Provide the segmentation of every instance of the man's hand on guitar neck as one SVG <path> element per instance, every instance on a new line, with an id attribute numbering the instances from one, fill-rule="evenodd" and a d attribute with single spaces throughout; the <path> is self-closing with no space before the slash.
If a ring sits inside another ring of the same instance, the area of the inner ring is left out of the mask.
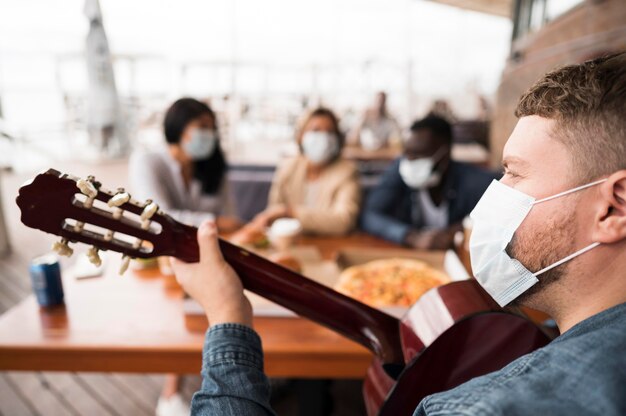
<path id="1" fill-rule="evenodd" d="M 186 263 L 174 258 L 172 265 L 177 279 L 185 291 L 203 307 L 211 326 L 223 323 L 237 323 L 252 327 L 252 309 L 250 303 L 243 293 L 243 285 L 235 272 L 225 261 L 219 248 L 217 229 L 213 222 L 206 221 L 199 228 L 197 236 L 201 260 L 197 263 Z"/>

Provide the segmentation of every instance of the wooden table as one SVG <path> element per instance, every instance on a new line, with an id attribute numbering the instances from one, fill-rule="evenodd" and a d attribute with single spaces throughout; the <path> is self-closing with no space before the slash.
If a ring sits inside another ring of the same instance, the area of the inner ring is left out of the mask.
<path id="1" fill-rule="evenodd" d="M 66 306 L 52 310 L 40 309 L 32 295 L 0 317 L 0 370 L 148 372 L 200 373 L 204 332 L 187 330 L 182 309 L 182 293 L 170 278 L 164 277 L 155 270 L 128 273 L 120 278 L 111 267 L 104 277 L 77 281 L 66 277 L 64 282 Z M 254 325 L 263 340 L 266 373 L 275 377 L 320 378 L 363 378 L 371 358 L 369 351 L 347 339 L 303 318 L 255 318 Z M 304 238 L 300 244 L 316 246 L 325 259 L 330 259 L 338 249 L 348 247 L 397 247 L 392 244 L 364 235 L 353 235 L 345 238 Z"/>

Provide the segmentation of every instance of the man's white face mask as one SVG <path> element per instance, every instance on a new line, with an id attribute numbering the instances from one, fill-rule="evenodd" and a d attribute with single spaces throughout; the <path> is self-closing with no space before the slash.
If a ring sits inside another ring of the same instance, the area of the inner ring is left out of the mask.
<path id="1" fill-rule="evenodd" d="M 491 184 L 470 215 L 473 221 L 473 225 L 470 241 L 470 253 L 472 269 L 477 280 L 482 286 L 500 306 L 505 306 L 538 282 L 537 276 L 562 264 L 598 246 L 600 242 L 595 242 L 580 250 L 534 273 L 525 268 L 520 262 L 507 254 L 506 249 L 513 236 L 534 205 L 552 200 L 599 184 L 607 180 L 603 179 L 536 201 L 535 198 L 495 180 Z"/>
<path id="2" fill-rule="evenodd" d="M 435 165 L 442 158 L 445 153 L 445 147 L 441 147 L 432 157 L 420 158 L 412 160 L 404 158 L 400 161 L 399 172 L 403 180 L 407 186 L 413 189 L 421 189 L 435 187 L 441 182 L 441 173 L 434 170 Z"/>

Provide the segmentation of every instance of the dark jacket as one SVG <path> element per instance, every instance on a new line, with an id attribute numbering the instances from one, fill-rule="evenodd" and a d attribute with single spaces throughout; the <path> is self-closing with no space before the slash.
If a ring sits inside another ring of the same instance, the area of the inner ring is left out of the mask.
<path id="1" fill-rule="evenodd" d="M 407 233 L 412 229 L 419 229 L 423 227 L 423 222 L 417 192 L 406 185 L 402 179 L 399 170 L 400 159 L 397 159 L 383 174 L 379 183 L 369 194 L 362 212 L 360 221 L 362 229 L 369 233 L 400 244 L 404 243 Z M 458 223 L 471 212 L 492 180 L 498 179 L 499 175 L 466 163 L 451 161 L 450 166 L 444 187 L 444 196 L 448 204 L 448 225 Z"/>

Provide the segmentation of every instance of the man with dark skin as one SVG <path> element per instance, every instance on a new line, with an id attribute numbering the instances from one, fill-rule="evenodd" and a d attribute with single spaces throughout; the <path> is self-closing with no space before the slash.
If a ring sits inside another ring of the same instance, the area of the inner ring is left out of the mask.
<path id="1" fill-rule="evenodd" d="M 440 148 L 443 148 L 441 159 L 434 165 L 434 171 L 441 172 L 441 181 L 436 185 L 427 189 L 429 196 L 435 206 L 440 207 L 444 201 L 444 185 L 449 176 L 449 167 L 451 160 L 451 146 L 447 143 L 443 143 L 430 129 L 419 129 L 411 131 L 409 139 L 404 144 L 404 157 L 410 160 L 414 160 L 424 158 L 433 158 L 437 153 Z M 451 245 L 454 234 L 458 231 L 462 229 L 461 223 L 457 222 L 443 229 L 437 230 L 424 230 L 420 231 L 413 229 L 408 232 L 405 238 L 405 244 L 417 248 L 427 249 L 432 248 L 446 248 Z"/>
<path id="2" fill-rule="evenodd" d="M 441 147 L 443 149 L 441 159 L 434 165 L 434 170 L 441 172 L 442 180 L 435 186 L 428 188 L 428 192 L 433 202 L 438 206 L 442 203 L 444 198 L 443 185 L 448 176 L 448 169 L 451 159 L 451 148 L 448 143 L 444 142 L 439 138 L 431 130 L 423 128 L 411 131 L 410 135 L 404 144 L 404 155 L 407 159 L 412 160 L 423 158 L 431 158 L 435 156 Z"/>
<path id="3" fill-rule="evenodd" d="M 370 191 L 362 211 L 361 226 L 364 231 L 390 241 L 419 249 L 445 249 L 452 246 L 454 234 L 462 229 L 461 222 L 471 211 L 496 175 L 474 166 L 451 160 L 452 136 L 452 128 L 446 120 L 436 116 L 429 116 L 411 125 L 410 134 L 404 142 L 402 157 L 397 160 L 386 170 L 377 186 Z"/>
<path id="4" fill-rule="evenodd" d="M 553 318 L 562 334 L 546 346 L 519 358 L 500 370 L 473 379 L 450 390 L 423 398 L 413 415 L 479 415 L 483 416 L 548 415 L 560 416 L 581 415 L 619 416 L 626 414 L 626 273 L 626 52 L 558 69 L 544 76 L 521 99 L 516 111 L 519 120 L 503 151 L 504 178 L 492 183 L 472 214 L 475 221 L 470 246 L 473 267 L 478 264 L 476 279 L 488 293 L 502 305 L 511 303 L 530 307 L 548 313 Z M 203 359 L 203 386 L 192 400 L 192 413 L 196 415 L 274 415 L 269 403 L 269 384 L 264 374 L 260 339 L 252 329 L 252 313 L 239 278 L 220 255 L 215 225 L 205 224 L 199 229 L 200 262 L 195 264 L 174 263 L 177 278 L 189 294 L 201 303 L 212 326 L 207 333 Z M 523 213 L 513 226 L 507 218 Z M 483 248 L 491 246 L 493 240 L 497 248 L 493 253 Z M 493 234 L 477 232 L 496 229 Z M 503 267 L 491 269 L 494 263 Z"/>

